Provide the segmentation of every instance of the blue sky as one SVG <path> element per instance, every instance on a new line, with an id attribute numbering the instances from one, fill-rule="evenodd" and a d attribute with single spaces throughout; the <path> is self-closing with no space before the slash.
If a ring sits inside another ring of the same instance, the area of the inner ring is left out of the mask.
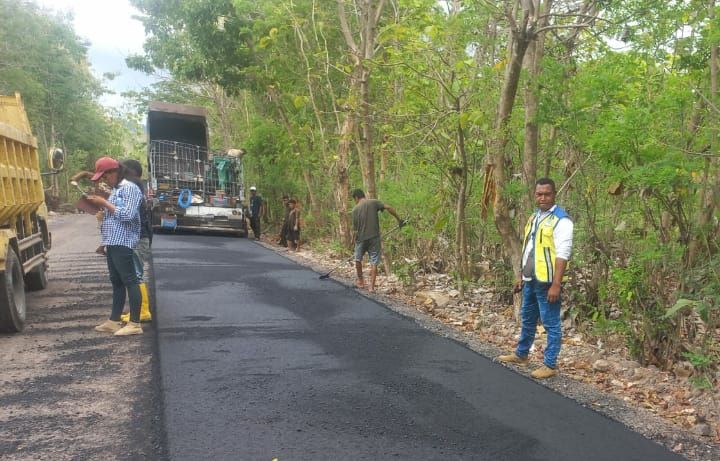
<path id="1" fill-rule="evenodd" d="M 37 3 L 47 8 L 61 12 L 69 12 L 73 15 L 76 34 L 90 42 L 89 58 L 94 73 L 99 77 L 108 72 L 120 74 L 114 80 L 106 82 L 106 86 L 117 93 L 113 95 L 106 95 L 100 100 L 104 105 L 122 108 L 123 100 L 119 93 L 129 90 L 138 90 L 152 83 L 156 78 L 128 69 L 124 59 L 131 54 L 141 53 L 144 40 L 144 29 L 141 23 L 131 17 L 139 13 L 130 4 L 129 0 L 36 0 Z"/>

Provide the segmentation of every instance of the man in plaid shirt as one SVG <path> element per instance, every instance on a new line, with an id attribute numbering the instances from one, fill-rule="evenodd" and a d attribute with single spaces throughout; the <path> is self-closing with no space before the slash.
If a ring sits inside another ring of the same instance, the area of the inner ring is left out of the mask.
<path id="1" fill-rule="evenodd" d="M 111 214 L 106 207 L 105 212 L 101 226 L 102 244 L 106 246 L 124 246 L 132 249 L 136 248 L 140 238 L 141 224 L 139 212 L 139 205 L 143 198 L 141 190 L 133 183 L 123 178 L 118 185 L 114 188 L 108 200 L 115 208 Z"/>
<path id="2" fill-rule="evenodd" d="M 110 278 L 113 288 L 112 312 L 109 319 L 94 329 L 98 331 L 113 333 L 118 336 L 141 334 L 140 317 L 141 295 L 138 278 L 134 262 L 134 250 L 137 246 L 140 238 L 141 228 L 139 206 L 143 196 L 139 187 L 133 183 L 124 179 L 123 169 L 117 161 L 109 157 L 102 157 L 96 161 L 93 182 L 102 179 L 114 189 L 108 199 L 98 196 L 90 196 L 86 199 L 105 210 L 101 228 L 102 243 L 105 247 Z M 122 327 L 121 316 L 127 295 L 130 306 L 130 318 L 128 324 Z"/>

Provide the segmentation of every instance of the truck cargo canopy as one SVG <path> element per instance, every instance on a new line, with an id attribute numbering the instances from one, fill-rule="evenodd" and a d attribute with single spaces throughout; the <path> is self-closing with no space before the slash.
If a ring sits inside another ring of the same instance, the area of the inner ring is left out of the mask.
<path id="1" fill-rule="evenodd" d="M 152 102 L 149 106 L 147 125 L 149 141 L 161 140 L 179 142 L 199 146 L 207 150 L 208 146 L 207 129 L 207 110 L 201 107 L 159 102 Z"/>

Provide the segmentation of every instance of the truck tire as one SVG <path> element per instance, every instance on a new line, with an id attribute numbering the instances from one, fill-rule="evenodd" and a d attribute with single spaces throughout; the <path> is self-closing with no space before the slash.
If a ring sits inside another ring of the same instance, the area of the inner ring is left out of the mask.
<path id="1" fill-rule="evenodd" d="M 6 256 L 4 273 L 0 274 L 0 332 L 8 332 L 12 333 L 21 331 L 24 326 L 26 315 L 26 300 L 24 288 L 24 281 L 20 262 L 15 252 L 12 248 L 8 247 L 8 252 Z"/>
<path id="2" fill-rule="evenodd" d="M 47 263 L 43 263 L 38 266 L 26 274 L 24 282 L 28 290 L 33 291 L 37 291 L 42 290 L 46 288 L 48 284 L 47 271 Z"/>

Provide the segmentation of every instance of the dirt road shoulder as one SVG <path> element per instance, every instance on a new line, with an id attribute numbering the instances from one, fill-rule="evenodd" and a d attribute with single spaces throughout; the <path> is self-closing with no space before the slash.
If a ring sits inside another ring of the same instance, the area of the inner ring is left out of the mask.
<path id="1" fill-rule="evenodd" d="M 0 390 L 0 458 L 7 461 L 36 460 L 117 459 L 126 460 L 164 459 L 159 391 L 155 335 L 151 325 L 144 326 L 147 333 L 141 336 L 118 337 L 94 331 L 93 327 L 109 316 L 111 291 L 104 257 L 93 253 L 99 242 L 95 218 L 87 215 L 58 215 L 52 217 L 53 248 L 50 257 L 49 286 L 45 290 L 28 294 L 28 315 L 25 332 L 12 335 L 0 335 L 0 361 L 3 365 Z"/>

